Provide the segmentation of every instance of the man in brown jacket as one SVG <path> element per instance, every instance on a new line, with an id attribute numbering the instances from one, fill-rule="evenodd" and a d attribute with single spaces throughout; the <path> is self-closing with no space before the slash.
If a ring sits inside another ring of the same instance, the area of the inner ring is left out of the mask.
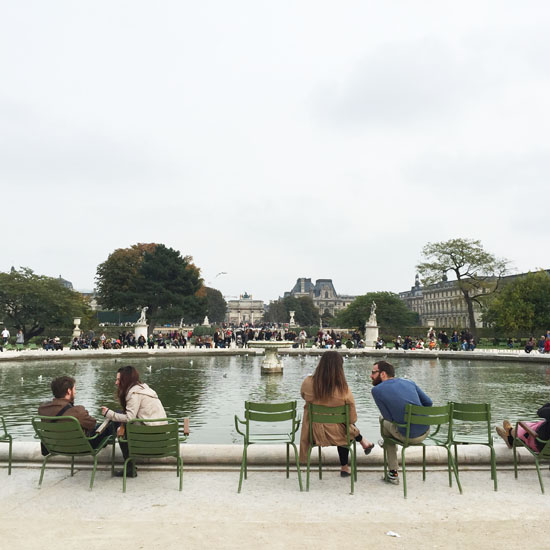
<path id="1" fill-rule="evenodd" d="M 68 376 L 63 376 L 54 379 L 51 383 L 51 387 L 54 398 L 52 401 L 41 403 L 38 409 L 38 414 L 42 416 L 71 416 L 76 418 L 82 427 L 87 436 L 90 437 L 94 435 L 97 424 L 96 419 L 92 417 L 84 407 L 80 405 L 74 405 L 74 401 L 76 393 L 75 379 Z M 90 442 L 95 449 L 106 436 L 111 434 L 112 430 L 106 429 L 102 434 Z"/>

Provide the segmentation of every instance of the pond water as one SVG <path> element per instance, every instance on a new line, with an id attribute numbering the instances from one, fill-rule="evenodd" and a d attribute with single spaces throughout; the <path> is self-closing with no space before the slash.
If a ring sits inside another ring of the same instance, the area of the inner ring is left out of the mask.
<path id="1" fill-rule="evenodd" d="M 31 440 L 34 434 L 29 419 L 36 413 L 38 404 L 51 399 L 50 382 L 55 376 L 70 375 L 77 379 L 76 404 L 83 404 L 93 416 L 99 417 L 102 404 L 117 409 L 114 382 L 117 368 L 132 363 L 141 373 L 141 379 L 158 392 L 169 417 L 190 417 L 191 430 L 190 443 L 242 443 L 234 427 L 234 414 L 242 417 L 244 401 L 279 401 L 296 399 L 301 410 L 303 403 L 299 391 L 303 378 L 314 371 L 318 357 L 284 357 L 284 375 L 261 375 L 260 368 L 263 357 L 226 356 L 222 357 L 158 358 L 114 360 L 48 361 L 0 363 L 0 414 L 5 417 L 9 430 L 16 439 Z M 451 400 L 465 402 L 491 402 L 494 422 L 500 423 L 504 419 L 533 418 L 538 407 L 550 400 L 550 366 L 537 364 L 395 358 L 396 375 L 412 379 L 439 405 Z M 370 373 L 374 358 L 350 358 L 344 364 L 347 379 L 356 400 L 359 429 L 368 439 L 376 441 L 378 437 L 378 410 L 371 396 Z"/>

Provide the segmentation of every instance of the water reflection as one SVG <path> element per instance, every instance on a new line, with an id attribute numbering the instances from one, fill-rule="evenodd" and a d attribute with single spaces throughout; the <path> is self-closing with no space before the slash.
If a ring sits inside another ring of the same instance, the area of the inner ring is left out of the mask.
<path id="1" fill-rule="evenodd" d="M 234 413 L 242 415 L 244 401 L 280 401 L 296 399 L 301 410 L 303 403 L 299 391 L 303 378 L 314 371 L 318 357 L 287 357 L 283 359 L 285 368 L 283 375 L 260 375 L 262 357 L 234 357 L 154 358 L 132 360 L 144 381 L 157 391 L 169 416 L 180 418 L 190 416 L 192 432 L 189 441 L 195 443 L 231 443 L 240 441 L 233 424 Z M 491 402 L 495 423 L 503 419 L 532 418 L 537 408 L 549 400 L 550 370 L 546 365 L 448 360 L 416 360 L 404 358 L 394 360 L 398 376 L 411 378 L 430 395 L 436 404 L 450 400 L 466 402 Z M 50 382 L 52 378 L 67 374 L 77 379 L 77 403 L 85 406 L 93 415 L 100 416 L 101 405 L 117 408 L 115 380 L 117 369 L 125 363 L 110 358 L 106 360 L 12 363 L 0 363 L 0 414 L 4 415 L 10 431 L 18 439 L 33 439 L 30 417 L 36 413 L 38 403 L 51 399 Z M 344 364 L 347 378 L 356 400 L 361 431 L 370 439 L 378 439 L 378 411 L 371 397 L 370 372 L 374 359 L 349 357 Z"/>

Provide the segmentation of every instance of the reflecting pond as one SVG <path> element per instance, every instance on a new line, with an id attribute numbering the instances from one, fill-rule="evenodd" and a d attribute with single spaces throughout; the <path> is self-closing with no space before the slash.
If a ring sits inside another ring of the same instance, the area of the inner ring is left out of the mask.
<path id="1" fill-rule="evenodd" d="M 190 416 L 191 430 L 190 443 L 236 443 L 242 441 L 234 429 L 234 413 L 242 415 L 244 400 L 269 401 L 298 400 L 300 409 L 303 403 L 299 391 L 303 377 L 313 372 L 318 361 L 316 357 L 284 357 L 284 375 L 261 375 L 260 368 L 263 357 L 226 356 L 222 357 L 195 357 L 185 358 L 154 358 L 126 360 L 114 359 L 71 361 L 0 362 L 0 414 L 5 417 L 10 432 L 18 439 L 29 440 L 34 437 L 29 418 L 35 414 L 39 403 L 51 399 L 50 382 L 52 378 L 66 374 L 77 379 L 76 403 L 84 405 L 92 415 L 100 416 L 101 405 L 117 408 L 114 384 L 116 369 L 130 362 L 141 372 L 141 379 L 157 391 L 169 416 L 180 418 Z M 450 401 L 491 402 L 494 423 L 503 419 L 533 418 L 537 408 L 550 400 L 550 367 L 538 364 L 392 358 L 399 376 L 413 379 L 438 404 Z M 378 411 L 371 396 L 370 373 L 374 358 L 350 358 L 345 361 L 346 377 L 356 399 L 359 429 L 369 440 L 378 440 Z"/>

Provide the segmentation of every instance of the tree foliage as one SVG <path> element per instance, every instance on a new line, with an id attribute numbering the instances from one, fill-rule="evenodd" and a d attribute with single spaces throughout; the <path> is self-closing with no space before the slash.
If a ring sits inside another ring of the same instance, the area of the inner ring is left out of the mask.
<path id="1" fill-rule="evenodd" d="M 35 274 L 30 268 L 22 268 L 6 273 L 0 273 L 0 311 L 4 318 L 4 324 L 12 326 L 23 331 L 26 340 L 43 333 L 47 327 L 71 327 L 75 317 L 83 317 L 88 313 L 89 307 L 81 294 L 66 287 L 57 279 Z"/>
<path id="2" fill-rule="evenodd" d="M 276 301 L 271 302 L 266 313 L 265 318 L 268 322 L 287 323 L 290 321 L 290 310 L 295 312 L 294 318 L 297 324 L 301 326 L 317 325 L 319 322 L 320 313 L 310 297 L 304 296 L 298 298 L 290 295 Z"/>
<path id="3" fill-rule="evenodd" d="M 193 264 L 190 256 L 181 257 L 180 252 L 161 244 L 146 244 L 140 243 L 128 248 L 115 250 L 103 263 L 98 266 L 96 278 L 98 299 L 103 307 L 131 312 L 143 307 L 148 306 L 147 317 L 153 329 L 156 321 L 183 318 L 188 322 L 196 322 L 204 317 L 206 310 L 206 294 L 200 274 L 200 270 Z"/>
<path id="4" fill-rule="evenodd" d="M 486 251 L 479 240 L 456 238 L 447 241 L 427 244 L 422 251 L 424 261 L 418 264 L 417 268 L 421 276 L 424 285 L 430 285 L 440 281 L 450 272 L 456 278 L 458 286 L 467 305 L 470 331 L 476 337 L 476 328 L 474 312 L 474 304 L 482 305 L 486 297 L 497 290 L 502 276 L 506 274 L 508 266 L 507 260 L 497 258 L 492 254 Z"/>
<path id="5" fill-rule="evenodd" d="M 362 330 L 370 316 L 372 301 L 376 303 L 376 313 L 378 325 L 380 325 L 385 332 L 401 332 L 404 328 L 416 325 L 418 324 L 418 314 L 409 310 L 405 304 L 396 294 L 389 292 L 371 292 L 356 298 L 352 303 L 343 310 L 338 313 L 335 323 L 339 326 L 347 328 L 359 328 Z"/>
<path id="6" fill-rule="evenodd" d="M 503 286 L 502 290 L 492 300 L 483 316 L 484 321 L 492 325 L 499 331 L 515 334 L 526 332 L 534 335 L 538 332 L 544 333 L 550 325 L 550 275 L 545 271 L 541 270 L 512 280 Z"/>
<path id="7" fill-rule="evenodd" d="M 227 309 L 227 304 L 222 294 L 219 290 L 205 286 L 207 306 L 206 309 L 206 314 L 208 317 L 210 322 L 216 323 L 220 323 L 224 321 Z"/>

